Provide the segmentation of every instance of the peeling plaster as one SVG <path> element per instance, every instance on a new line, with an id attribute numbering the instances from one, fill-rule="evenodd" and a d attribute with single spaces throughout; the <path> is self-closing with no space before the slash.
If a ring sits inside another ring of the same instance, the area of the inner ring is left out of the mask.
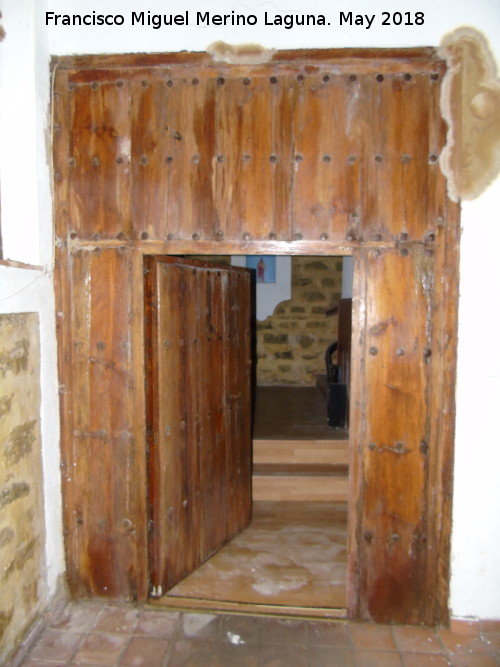
<path id="1" fill-rule="evenodd" d="M 216 62 L 223 62 L 233 64 L 245 64 L 249 65 L 265 63 L 270 61 L 275 51 L 272 49 L 268 49 L 257 44 L 249 44 L 233 45 L 219 41 L 208 46 L 206 50 Z"/>
<path id="2" fill-rule="evenodd" d="M 443 81 L 441 100 L 441 111 L 448 124 L 448 139 L 440 159 L 441 170 L 448 180 L 448 193 L 453 202 L 478 198 L 500 173 L 500 82 L 495 61 L 485 37 L 478 31 L 469 27 L 462 27 L 445 36 L 442 40 L 439 54 L 447 60 L 448 71 Z"/>

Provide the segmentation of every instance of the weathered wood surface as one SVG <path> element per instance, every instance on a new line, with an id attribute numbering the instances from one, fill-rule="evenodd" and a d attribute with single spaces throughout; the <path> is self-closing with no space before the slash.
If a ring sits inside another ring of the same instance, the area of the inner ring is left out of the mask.
<path id="1" fill-rule="evenodd" d="M 150 577 L 153 595 L 159 597 L 199 566 L 246 526 L 251 518 L 251 466 L 250 379 L 251 360 L 250 339 L 250 276 L 247 270 L 184 259 L 151 257 L 146 263 L 146 356 L 148 409 L 147 422 L 148 433 Z"/>
<path id="2" fill-rule="evenodd" d="M 142 255 L 124 249 L 98 252 L 81 251 L 73 255 L 59 253 L 58 270 L 65 280 L 58 280 L 59 365 L 62 418 L 62 469 L 64 528 L 69 586 L 75 596 L 86 597 L 90 595 L 130 598 L 143 597 L 147 573 L 144 555 L 146 544 L 146 512 L 144 486 L 145 466 L 143 335 L 137 340 L 136 335 L 142 328 L 142 303 L 132 303 L 133 286 L 142 285 Z"/>
<path id="3" fill-rule="evenodd" d="M 178 252 L 176 244 L 188 242 L 263 241 L 395 242 L 399 237 L 422 240 L 427 230 L 427 191 L 443 142 L 438 142 L 428 120 L 435 117 L 433 107 L 445 64 L 431 59 L 420 72 L 408 71 L 407 60 L 398 71 L 360 71 L 353 62 L 350 67 L 326 64 L 302 72 L 276 62 L 253 68 L 234 66 L 221 71 L 208 66 L 137 69 L 110 68 L 92 71 L 62 70 L 56 80 L 56 115 L 61 134 L 56 162 L 59 187 L 72 214 L 57 234 L 72 233 L 81 240 L 126 239 L 169 243 L 168 252 Z"/>
<path id="4" fill-rule="evenodd" d="M 458 208 L 450 205 L 438 159 L 445 142 L 445 127 L 439 111 L 439 93 L 445 66 L 431 49 L 416 50 L 277 53 L 269 64 L 254 66 L 214 65 L 205 54 L 143 55 L 57 59 L 54 95 L 54 170 L 60 324 L 60 367 L 62 394 L 65 526 L 70 586 L 75 595 L 105 594 L 111 597 L 147 595 L 145 428 L 142 309 L 142 256 L 154 254 L 353 254 L 355 258 L 351 379 L 351 444 L 348 612 L 352 618 L 418 623 L 447 621 L 458 269 Z M 132 522 L 133 530 L 123 530 L 124 517 Z M 112 459 L 110 442 L 120 445 Z M 92 347 L 103 341 L 106 352 Z M 132 432 L 134 441 L 119 438 Z M 203 427 L 217 429 L 217 421 Z"/>

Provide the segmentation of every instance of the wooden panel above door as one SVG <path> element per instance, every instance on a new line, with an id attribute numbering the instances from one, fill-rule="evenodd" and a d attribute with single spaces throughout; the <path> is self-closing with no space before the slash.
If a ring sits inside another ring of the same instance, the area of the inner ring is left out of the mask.
<path id="1" fill-rule="evenodd" d="M 342 243 L 377 242 L 393 243 L 401 236 L 421 241 L 437 216 L 438 205 L 432 194 L 444 180 L 436 164 L 445 139 L 437 95 L 445 64 L 426 52 L 427 58 L 378 59 L 371 62 L 364 58 L 277 62 L 256 66 L 201 65 L 197 63 L 156 67 L 111 67 L 66 69 L 59 63 L 55 86 L 55 118 L 59 130 L 55 135 L 56 185 L 71 212 L 58 234 L 65 237 L 68 232 L 83 240 L 98 238 L 169 243 L 173 252 L 177 244 L 193 240 L 229 244 L 265 241 Z"/>

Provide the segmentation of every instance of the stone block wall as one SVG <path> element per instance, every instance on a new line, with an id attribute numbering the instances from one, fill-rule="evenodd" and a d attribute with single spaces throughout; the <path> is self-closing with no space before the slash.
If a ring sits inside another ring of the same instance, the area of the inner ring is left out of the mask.
<path id="1" fill-rule="evenodd" d="M 44 525 L 40 425 L 40 359 L 38 314 L 0 314 L 0 593 L 0 665 L 12 648 L 18 645 L 26 631 L 37 617 L 46 598 L 44 570 L 44 542 L 45 534 Z"/>
<path id="2" fill-rule="evenodd" d="M 257 385 L 289 385 L 306 386 L 315 385 L 315 375 L 325 373 L 324 355 L 327 345 L 337 339 L 338 325 L 338 316 L 336 310 L 341 296 L 342 282 L 342 257 L 316 257 L 292 257 L 292 299 L 279 303 L 272 316 L 261 322 L 257 322 Z"/>

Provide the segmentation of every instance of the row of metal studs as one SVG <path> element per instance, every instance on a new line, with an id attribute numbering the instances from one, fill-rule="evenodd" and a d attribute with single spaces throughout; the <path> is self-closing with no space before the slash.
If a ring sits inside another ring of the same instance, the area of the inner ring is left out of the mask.
<path id="1" fill-rule="evenodd" d="M 408 82 L 413 79 L 413 75 L 409 73 L 386 75 L 380 73 L 375 76 L 375 80 L 380 84 L 387 78 L 402 76 L 403 80 Z M 321 81 L 325 84 L 329 83 L 332 79 L 332 75 L 324 74 Z M 272 85 L 278 84 L 280 79 L 275 76 L 270 76 L 268 82 Z M 244 86 L 251 85 L 252 81 L 251 77 L 244 77 L 241 81 Z M 225 77 L 219 77 L 215 80 L 218 86 L 223 86 L 226 82 Z M 358 75 L 352 74 L 347 77 L 348 82 L 353 83 L 358 80 Z M 434 82 L 439 81 L 439 74 L 434 72 L 430 74 L 430 79 Z M 302 74 L 298 74 L 295 79 L 300 83 L 304 83 L 306 77 Z M 97 90 L 101 84 L 95 81 L 89 84 L 92 90 Z M 77 86 L 76 82 L 68 82 L 68 90 L 73 91 Z M 196 77 L 191 80 L 191 84 L 195 86 L 199 84 L 200 80 Z M 170 79 L 165 82 L 168 87 L 174 87 L 174 80 Z M 143 87 L 147 87 L 151 84 L 147 79 L 141 82 Z M 124 84 L 124 80 L 118 80 L 115 85 L 121 88 Z M 345 75 L 334 75 L 337 79 Z"/>
<path id="2" fill-rule="evenodd" d="M 405 154 L 401 154 L 400 160 L 403 164 L 407 164 L 412 161 L 412 156 Z M 438 160 L 437 154 L 430 154 L 428 160 L 429 164 L 435 164 Z M 357 159 L 357 155 L 349 155 L 346 160 L 348 164 L 354 164 Z M 91 159 L 92 166 L 97 167 L 101 165 L 100 159 L 96 156 Z M 273 153 L 269 158 L 270 163 L 277 163 L 280 157 Z M 325 154 L 322 158 L 322 162 L 327 163 L 332 163 L 332 156 Z M 142 156 L 139 161 L 142 165 L 146 165 L 150 162 L 147 156 Z M 72 157 L 67 160 L 70 167 L 75 167 L 77 163 L 76 159 Z M 383 156 L 377 153 L 374 157 L 374 161 L 378 163 L 383 162 Z M 224 163 L 225 159 L 224 155 L 217 155 L 216 158 L 217 163 Z M 194 155 L 191 159 L 193 163 L 198 164 L 200 161 L 200 155 Z M 298 163 L 304 159 L 302 154 L 298 154 L 294 157 L 294 161 Z M 250 154 L 246 154 L 241 157 L 243 162 L 249 162 L 251 158 Z M 174 156 L 168 156 L 165 160 L 166 165 L 174 162 Z M 124 162 L 123 157 L 116 157 L 116 163 L 121 164 Z"/>

